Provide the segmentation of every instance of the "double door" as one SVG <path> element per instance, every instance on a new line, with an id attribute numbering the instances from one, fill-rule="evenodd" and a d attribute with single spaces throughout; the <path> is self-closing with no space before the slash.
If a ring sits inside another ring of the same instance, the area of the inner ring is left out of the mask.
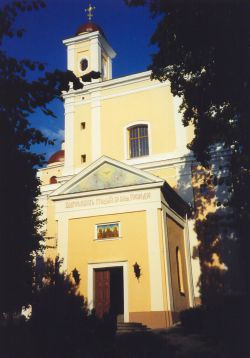
<path id="1" fill-rule="evenodd" d="M 114 267 L 110 268 L 95 269 L 94 282 L 94 303 L 96 314 L 101 319 L 105 313 L 109 313 L 115 315 L 123 315 L 124 310 L 123 277 L 123 271 L 122 267 Z"/>

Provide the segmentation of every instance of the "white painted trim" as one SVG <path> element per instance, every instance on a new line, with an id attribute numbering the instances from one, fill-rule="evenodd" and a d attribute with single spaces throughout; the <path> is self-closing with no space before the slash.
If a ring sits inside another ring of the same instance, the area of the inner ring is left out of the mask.
<path id="1" fill-rule="evenodd" d="M 124 320 L 125 322 L 129 322 L 129 318 L 128 297 L 128 262 L 126 261 L 114 261 L 112 262 L 104 262 L 92 263 L 88 263 L 88 300 L 89 308 L 92 309 L 94 308 L 94 270 L 96 269 L 103 268 L 118 267 L 122 267 L 123 269 L 123 279 L 124 301 Z"/>
<path id="2" fill-rule="evenodd" d="M 119 161 L 106 156 L 102 156 L 94 162 L 85 168 L 80 172 L 74 176 L 53 193 L 53 195 L 60 195 L 76 183 L 81 180 L 92 172 L 97 168 L 103 164 L 108 163 L 115 166 L 128 171 L 134 174 L 146 178 L 152 182 L 144 185 L 155 184 L 157 185 L 165 183 L 163 182 L 165 181 L 154 175 L 123 163 Z M 128 190 L 126 186 L 125 188 L 114 188 L 114 190 Z M 91 192 L 86 192 L 89 196 Z M 143 188 L 143 185 L 140 185 L 140 188 Z M 102 189 L 102 193 L 106 192 Z M 138 188 L 138 185 L 134 186 Z M 80 195 L 84 195 L 82 192 Z M 111 191 L 113 189 L 108 189 Z M 100 192 L 100 190 L 97 191 Z"/>
<path id="3" fill-rule="evenodd" d="M 102 94 L 101 100 L 103 100 L 103 101 L 111 99 L 129 95 L 138 93 L 143 92 L 149 91 L 156 88 L 165 87 L 167 86 L 162 86 L 162 83 L 153 83 L 153 82 L 149 84 L 151 85 L 145 86 L 140 88 L 132 89 L 118 93 L 114 92 L 113 94 L 107 95 Z M 120 85 L 112 87 L 112 89 L 115 89 L 120 87 Z M 103 91 L 104 93 L 105 89 L 103 89 Z M 128 85 L 126 84 L 125 84 L 123 85 Z"/>
<path id="4" fill-rule="evenodd" d="M 61 216 L 65 216 L 69 219 L 77 218 L 90 217 L 115 214 L 145 211 L 153 205 L 154 207 L 161 208 L 160 193 L 160 189 L 155 189 L 148 192 L 142 192 L 142 194 L 146 194 L 150 193 L 150 197 L 146 200 L 139 199 L 134 201 L 123 201 L 118 203 L 114 201 L 107 203 L 106 202 L 95 205 L 96 199 L 101 199 L 98 195 L 92 199 L 87 198 L 85 203 L 81 206 L 82 198 L 80 198 L 80 205 L 66 205 L 68 201 L 56 201 L 55 209 L 56 213 L 55 215 L 56 219 L 60 219 Z M 71 204 L 75 204 L 75 200 L 73 200 L 68 203 Z M 109 195 L 105 197 L 109 199 Z"/>
<path id="5" fill-rule="evenodd" d="M 146 156 L 135 158 L 133 158 L 121 161 L 123 163 L 127 165 L 132 166 L 139 169 L 148 171 L 153 170 L 156 168 L 164 168 L 175 167 L 182 164 L 191 164 L 194 160 L 192 155 L 189 155 L 177 156 L 183 154 L 181 153 L 173 152 L 169 152 L 167 153 L 163 153 L 155 155 Z M 83 168 L 81 167 L 77 167 L 79 168 L 75 168 L 75 174 L 78 174 Z"/>
<path id="6" fill-rule="evenodd" d="M 186 216 L 186 221 L 184 231 L 184 245 L 185 253 L 184 251 L 186 261 L 187 271 L 187 276 L 189 295 L 189 303 L 192 308 L 194 305 L 194 292 L 193 277 L 192 273 L 191 254 L 190 247 L 189 232 L 187 214 Z"/>
<path id="7" fill-rule="evenodd" d="M 161 259 L 160 246 L 159 239 L 160 241 L 158 222 L 158 215 L 157 206 L 153 206 L 149 208 L 148 207 L 146 212 L 147 228 L 148 257 L 149 261 L 149 269 L 150 291 L 151 306 L 150 309 L 152 311 L 164 311 L 163 293 L 162 280 Z"/>
<path id="8" fill-rule="evenodd" d="M 126 163 L 130 165 L 136 166 L 141 169 L 145 169 L 156 168 L 164 166 L 174 165 L 178 165 L 182 163 L 187 163 L 192 160 L 193 157 L 191 156 L 189 151 L 185 153 L 178 151 L 174 151 L 172 152 L 167 152 L 143 157 L 133 158 L 128 159 L 124 161 Z"/>
<path id="9" fill-rule="evenodd" d="M 70 96 L 81 96 L 85 95 L 89 92 L 99 90 L 118 88 L 125 85 L 137 84 L 144 81 L 148 80 L 150 84 L 146 86 L 139 88 L 138 91 L 160 87 L 170 87 L 170 82 L 168 81 L 164 82 L 160 82 L 155 80 L 151 80 L 150 76 L 152 72 L 147 71 L 145 72 L 137 73 L 126 76 L 108 80 L 97 83 L 93 82 L 85 85 L 82 89 L 76 90 L 72 90 L 63 93 L 63 97 L 66 98 Z M 122 93 L 125 95 L 130 93 L 134 93 L 135 90 L 130 90 Z M 112 97 L 106 96 L 105 98 L 114 98 Z"/>
<path id="10" fill-rule="evenodd" d="M 124 143 L 124 158 L 125 160 L 136 159 L 150 156 L 152 153 L 152 142 L 151 127 L 151 123 L 147 121 L 139 120 L 140 121 L 135 121 L 131 122 L 124 127 L 123 129 Z M 129 138 L 128 129 L 131 127 L 136 126 L 138 125 L 147 125 L 148 131 L 148 141 L 149 153 L 147 156 L 143 156 L 135 158 L 130 158 L 129 153 Z"/>
<path id="11" fill-rule="evenodd" d="M 53 184 L 41 185 L 40 188 L 41 193 L 44 194 L 46 192 L 53 192 L 61 186 L 61 184 L 60 183 L 57 183 Z"/>
<path id="12" fill-rule="evenodd" d="M 121 81 L 115 84 L 109 82 L 117 80 L 116 79 L 108 80 L 102 81 L 104 82 L 99 82 L 97 87 L 97 83 L 93 82 L 90 84 L 85 84 L 84 88 L 73 92 L 71 91 L 62 94 L 65 99 L 70 95 L 74 94 L 76 98 L 79 97 L 85 96 L 93 91 L 99 90 L 102 93 L 101 100 L 105 100 L 112 99 L 118 97 L 125 96 L 136 93 L 143 92 L 157 88 L 164 87 L 168 87 L 168 84 L 164 83 L 154 82 L 150 82 L 149 85 L 134 89 L 132 89 L 117 93 L 115 92 L 109 95 L 105 95 L 103 94 L 106 89 L 108 90 L 113 89 L 121 88 L 121 86 L 125 86 L 140 83 L 138 82 L 143 82 L 146 80 L 150 80 L 150 78 L 143 78 L 138 80 L 136 79 L 131 81 L 125 82 L 126 81 Z M 82 105 L 82 100 L 76 100 L 76 105 Z M 91 100 L 85 100 L 84 104 L 88 104 Z"/>
<path id="13" fill-rule="evenodd" d="M 57 248 L 59 257 L 64 259 L 63 260 L 62 267 L 61 267 L 63 271 L 67 271 L 68 250 L 68 218 L 65 216 L 59 216 L 61 217 L 56 217 L 56 219 L 58 222 L 57 229 L 58 227 L 58 232 L 57 237 L 58 235 Z"/>
<path id="14" fill-rule="evenodd" d="M 107 208 L 101 207 L 102 208 L 82 209 L 76 209 L 69 211 L 62 210 L 61 208 L 57 210 L 57 212 L 55 216 L 56 220 L 60 219 L 61 215 L 64 215 L 69 219 L 85 218 L 89 217 L 107 215 L 119 214 L 126 213 L 143 212 L 145 211 L 152 206 L 152 203 L 146 203 L 148 204 L 143 203 L 139 204 L 137 203 L 135 204 L 129 205 L 125 204 L 118 206 L 120 207 L 112 206 L 114 207 L 108 206 Z M 156 206 L 160 207 L 156 202 Z"/>
<path id="15" fill-rule="evenodd" d="M 115 188 L 90 191 L 76 193 L 64 194 L 55 194 L 53 191 L 50 196 L 50 199 L 54 201 L 61 201 L 59 200 L 82 198 L 96 196 L 101 196 L 109 194 L 121 193 L 122 194 L 127 192 L 147 190 L 157 188 L 161 188 L 164 182 L 165 181 L 160 181 L 156 183 L 153 183 L 143 184 L 125 187 L 119 187 Z"/>
<path id="16" fill-rule="evenodd" d="M 97 71 L 101 71 L 101 47 L 100 45 L 98 36 L 95 36 L 90 38 L 90 52 L 91 66 L 91 70 Z M 99 82 L 99 79 L 98 80 Z"/>
<path id="17" fill-rule="evenodd" d="M 167 215 L 166 208 L 162 208 L 162 216 L 161 214 L 162 219 L 163 237 L 164 263 L 166 271 L 166 278 L 165 276 L 167 292 L 168 310 L 172 312 L 174 311 L 174 304 L 173 297 L 172 282 L 171 273 L 170 262 L 169 241 L 167 229 L 167 221 L 166 219 Z"/>
<path id="18" fill-rule="evenodd" d="M 76 36 L 72 38 L 66 39 L 62 41 L 64 45 L 68 46 L 77 44 L 77 43 L 81 42 L 85 42 L 89 41 L 94 38 L 99 38 L 105 51 L 111 58 L 114 58 L 116 55 L 115 51 L 114 51 L 105 38 L 101 35 L 99 31 L 93 31 L 95 32 L 81 34 Z"/>
<path id="19" fill-rule="evenodd" d="M 72 71 L 74 70 L 75 58 L 75 47 L 71 45 L 72 46 L 68 46 L 67 51 L 67 69 Z"/>
<path id="20" fill-rule="evenodd" d="M 112 69 L 112 60 L 109 56 L 107 59 L 107 80 L 111 80 L 112 78 L 112 72 L 113 74 Z"/>
<path id="21" fill-rule="evenodd" d="M 173 97 L 173 108 L 174 118 L 175 128 L 176 140 L 176 144 L 177 150 L 181 150 L 187 146 L 187 128 L 185 127 L 184 126 L 182 122 L 182 115 L 179 111 L 179 107 L 180 107 L 182 101 L 180 97 L 174 96 Z"/>
<path id="22" fill-rule="evenodd" d="M 70 175 L 74 174 L 74 98 L 70 97 L 65 101 L 65 159 L 64 164 L 63 175 Z"/>

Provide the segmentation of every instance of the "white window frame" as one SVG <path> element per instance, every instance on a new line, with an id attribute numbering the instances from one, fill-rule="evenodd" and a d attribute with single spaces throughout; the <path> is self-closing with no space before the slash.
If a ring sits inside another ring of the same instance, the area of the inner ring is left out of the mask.
<path id="1" fill-rule="evenodd" d="M 128 296 L 128 262 L 126 261 L 116 261 L 112 262 L 90 263 L 88 263 L 88 299 L 89 309 L 93 309 L 94 307 L 94 270 L 97 269 L 107 268 L 114 267 L 122 267 L 123 269 L 123 283 L 124 305 L 124 322 L 129 322 Z"/>
<path id="2" fill-rule="evenodd" d="M 131 122 L 127 125 L 124 128 L 124 145 L 125 159 L 128 160 L 138 160 L 138 159 L 147 157 L 151 156 L 152 152 L 152 144 L 151 137 L 152 139 L 151 132 L 151 127 L 150 122 L 146 121 L 134 121 L 136 122 Z M 138 125 L 147 125 L 148 131 L 148 147 L 149 151 L 148 155 L 144 156 L 135 157 L 131 158 L 130 156 L 129 147 L 129 128 L 136 126 L 140 126 Z"/>

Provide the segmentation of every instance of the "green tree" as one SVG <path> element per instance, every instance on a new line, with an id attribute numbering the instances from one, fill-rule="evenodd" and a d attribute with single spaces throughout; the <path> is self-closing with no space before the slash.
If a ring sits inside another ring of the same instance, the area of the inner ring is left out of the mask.
<path id="1" fill-rule="evenodd" d="M 71 71 L 62 72 L 57 70 L 52 73 L 45 72 L 43 64 L 26 59 L 18 60 L 10 56 L 1 49 L 0 54 L 0 166 L 1 170 L 0 181 L 0 288 L 1 292 L 0 299 L 0 318 L 3 313 L 12 315 L 30 302 L 32 290 L 34 253 L 39 249 L 42 238 L 39 232 L 41 224 L 37 202 L 37 197 L 39 193 L 39 182 L 36 176 L 36 169 L 44 163 L 44 157 L 39 154 L 32 152 L 31 148 L 33 144 L 51 143 L 41 132 L 30 125 L 29 118 L 36 109 L 40 109 L 45 115 L 54 116 L 53 112 L 47 106 L 54 98 L 60 98 L 61 90 L 69 90 L 69 83 L 73 83 L 73 89 L 82 88 L 83 84 L 74 75 Z M 14 28 L 14 22 L 19 12 L 37 10 L 45 6 L 42 0 L 31 1 L 27 0 L 9 2 L 0 8 L 0 45 L 2 45 L 5 38 L 10 38 L 14 36 L 23 37 L 23 30 Z M 30 76 L 31 71 L 35 74 L 40 73 L 41 77 L 31 81 Z M 86 80 L 90 81 L 92 77 L 96 77 L 100 74 L 94 72 L 87 75 Z"/>
<path id="2" fill-rule="evenodd" d="M 151 39 L 151 43 L 157 46 L 158 50 L 152 57 L 152 77 L 161 81 L 170 80 L 172 94 L 182 97 L 181 109 L 183 113 L 183 123 L 185 127 L 192 123 L 195 129 L 194 138 L 188 146 L 194 153 L 198 161 L 207 166 L 211 163 L 211 158 L 214 147 L 219 143 L 224 153 L 222 166 L 226 164 L 224 180 L 228 189 L 227 203 L 232 209 L 232 214 L 228 223 L 233 224 L 233 229 L 236 233 L 240 245 L 243 289 L 249 296 L 250 290 L 250 267 L 248 263 L 250 252 L 249 232 L 250 228 L 250 147 L 249 143 L 250 127 L 250 69 L 249 65 L 250 57 L 250 2 L 241 0 L 236 1 L 158 0 L 125 0 L 131 6 L 141 5 L 148 6 L 152 15 L 158 19 L 157 27 Z M 198 228 L 204 232 L 204 225 Z M 204 237 L 208 238 L 209 229 Z M 228 154 L 228 162 L 224 159 Z"/>

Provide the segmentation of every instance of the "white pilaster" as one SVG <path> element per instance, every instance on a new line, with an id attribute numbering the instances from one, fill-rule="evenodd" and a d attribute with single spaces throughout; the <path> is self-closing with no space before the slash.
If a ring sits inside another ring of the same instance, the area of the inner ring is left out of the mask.
<path id="1" fill-rule="evenodd" d="M 186 216 L 186 221 L 184 233 L 184 240 L 185 254 L 187 270 L 188 292 L 189 290 L 189 303 L 192 308 L 194 305 L 194 290 L 193 279 L 191 263 L 191 256 L 189 235 L 189 231 L 187 215 Z"/>
<path id="2" fill-rule="evenodd" d="M 179 111 L 179 109 L 181 102 L 181 98 L 176 96 L 175 96 L 173 98 L 173 103 L 174 109 L 173 107 L 174 113 L 175 129 L 176 139 L 176 143 L 177 151 L 180 150 L 183 154 L 183 150 L 187 152 L 188 154 L 188 149 L 186 148 L 187 144 L 187 140 L 186 129 L 183 124 L 182 121 L 182 115 Z"/>
<path id="3" fill-rule="evenodd" d="M 67 69 L 72 71 L 74 70 L 75 58 L 75 46 L 71 44 L 67 48 Z"/>
<path id="4" fill-rule="evenodd" d="M 65 154 L 65 161 L 64 166 L 63 175 L 73 175 L 74 173 L 74 98 L 73 96 L 71 97 L 67 97 L 65 100 Z"/>
<path id="5" fill-rule="evenodd" d="M 112 59 L 109 57 L 108 56 L 107 63 L 107 79 L 112 79 Z"/>
<path id="6" fill-rule="evenodd" d="M 148 208 L 146 213 L 147 219 L 147 238 L 148 244 L 149 266 L 150 287 L 151 295 L 151 311 L 164 311 L 163 294 L 162 280 L 161 259 L 160 251 L 159 236 L 158 217 L 157 206 L 152 208 Z"/>
<path id="7" fill-rule="evenodd" d="M 90 50 L 91 66 L 91 70 L 98 71 L 102 72 L 101 71 L 101 48 L 98 35 L 97 35 L 90 39 Z M 93 80 L 92 81 L 93 83 Z"/>
<path id="8" fill-rule="evenodd" d="M 163 236 L 164 236 L 163 240 L 164 256 L 166 271 L 166 284 L 167 292 L 168 310 L 170 311 L 174 311 L 173 295 L 171 273 L 170 262 L 169 243 L 167 231 L 167 219 L 166 221 L 167 214 L 166 210 L 162 207 L 162 216 Z"/>
<path id="9" fill-rule="evenodd" d="M 91 95 L 91 100 L 92 98 L 91 105 L 91 137 L 92 161 L 94 161 L 100 157 L 101 155 L 101 115 L 100 110 L 101 112 L 100 96 L 100 92 L 93 92 Z"/>
<path id="10" fill-rule="evenodd" d="M 57 218 L 58 222 L 58 228 L 57 239 L 58 237 L 57 245 L 58 253 L 59 257 L 63 259 L 63 261 L 61 269 L 66 271 L 67 269 L 68 248 L 68 218 L 63 216 L 59 218 Z"/>
<path id="11" fill-rule="evenodd" d="M 201 273 L 201 269 L 200 264 L 198 251 L 199 249 L 199 242 L 197 238 L 197 235 L 194 228 L 195 228 L 195 220 L 188 220 L 188 231 L 190 246 L 191 267 L 193 280 L 193 287 L 194 297 L 200 297 L 199 284 L 200 277 Z"/>

